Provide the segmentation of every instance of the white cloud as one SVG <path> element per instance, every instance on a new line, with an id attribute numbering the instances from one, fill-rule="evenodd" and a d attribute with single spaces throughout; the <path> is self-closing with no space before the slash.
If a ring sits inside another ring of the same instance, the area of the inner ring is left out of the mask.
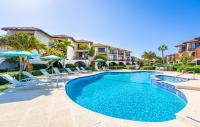
<path id="1" fill-rule="evenodd" d="M 26 8 L 40 7 L 44 7 L 47 6 L 52 5 L 52 4 L 54 0 L 1 0 L 0 2 L 0 6 L 7 8 L 13 8 L 11 9 L 16 8 L 21 8 L 19 7 Z"/>

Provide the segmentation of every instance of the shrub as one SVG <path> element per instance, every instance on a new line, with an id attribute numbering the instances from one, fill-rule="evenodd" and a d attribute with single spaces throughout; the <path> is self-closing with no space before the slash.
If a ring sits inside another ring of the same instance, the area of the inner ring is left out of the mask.
<path id="1" fill-rule="evenodd" d="M 136 69 L 136 67 L 131 65 L 132 66 L 126 66 L 126 68 L 132 70 Z"/>
<path id="2" fill-rule="evenodd" d="M 66 63 L 65 68 L 75 68 L 75 65 L 71 64 L 67 64 Z"/>
<path id="3" fill-rule="evenodd" d="M 184 64 L 181 63 L 174 63 L 176 64 L 172 64 L 172 69 L 173 71 L 177 71 L 178 68 Z"/>
<path id="4" fill-rule="evenodd" d="M 155 70 L 157 68 L 154 66 L 144 66 L 140 69 L 145 70 Z"/>
<path id="5" fill-rule="evenodd" d="M 189 62 L 191 63 L 187 63 L 187 65 L 195 66 L 197 64 L 193 62 Z"/>
<path id="6" fill-rule="evenodd" d="M 127 69 L 127 67 L 125 66 L 109 66 L 109 69 Z"/>
<path id="7" fill-rule="evenodd" d="M 85 68 L 86 70 L 90 70 L 94 71 L 95 69 L 96 68 L 90 66 Z"/>
<path id="8" fill-rule="evenodd" d="M 37 70 L 46 68 L 47 67 L 46 64 L 32 64 L 33 68 L 33 70 Z"/>
<path id="9" fill-rule="evenodd" d="M 150 66 L 151 62 L 150 64 L 150 61 L 146 61 L 142 64 L 145 66 Z"/>
<path id="10" fill-rule="evenodd" d="M 184 69 L 187 71 L 194 71 L 196 73 L 200 73 L 200 65 L 195 65 L 197 66 L 189 66 Z"/>

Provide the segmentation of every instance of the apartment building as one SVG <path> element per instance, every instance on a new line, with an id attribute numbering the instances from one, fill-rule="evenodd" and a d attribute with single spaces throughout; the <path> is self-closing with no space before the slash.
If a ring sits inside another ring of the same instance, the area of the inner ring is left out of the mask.
<path id="1" fill-rule="evenodd" d="M 101 54 L 105 54 L 108 58 L 107 65 L 116 65 L 116 64 L 120 65 L 124 65 L 131 64 L 131 51 L 130 51 L 123 49 L 115 47 L 112 46 L 99 43 L 93 45 L 95 46 L 96 55 Z"/>
<path id="2" fill-rule="evenodd" d="M 84 40 L 75 40 L 74 38 L 67 35 L 51 35 L 41 29 L 33 27 L 3 27 L 2 30 L 6 31 L 6 35 L 10 35 L 22 32 L 24 32 L 34 36 L 43 43 L 50 47 L 52 46 L 55 41 L 57 41 L 68 40 L 72 42 L 71 45 L 73 46 L 69 46 L 67 49 L 67 58 L 69 59 L 65 60 L 66 65 L 67 64 L 73 64 L 77 66 L 81 65 L 85 65 L 87 66 L 90 64 L 91 60 L 92 59 L 87 56 L 88 49 L 84 49 L 81 45 L 88 45 L 89 47 L 93 45 L 95 46 L 96 52 L 95 54 L 101 53 L 105 53 L 107 54 L 109 59 L 108 64 L 112 63 L 113 64 L 131 64 L 131 59 L 130 55 L 131 51 L 110 46 L 102 44 L 93 44 L 93 42 L 92 41 Z M 29 61 L 33 64 L 46 63 L 46 62 L 41 60 L 40 57 L 40 56 L 36 57 L 35 57 Z M 0 51 L 10 50 L 4 48 L 2 49 L 0 49 Z M 34 49 L 34 53 L 37 53 L 36 49 L 35 51 Z M 2 61 L 4 60 L 0 60 L 0 64 Z"/>
<path id="3" fill-rule="evenodd" d="M 175 53 L 167 56 L 168 63 L 169 62 L 174 62 L 174 61 L 178 62 L 179 58 L 182 56 L 188 57 L 192 57 L 194 58 L 194 62 L 197 62 L 195 63 L 200 64 L 200 37 L 197 37 L 193 39 L 182 43 L 178 45 L 175 46 L 178 48 L 178 51 Z"/>

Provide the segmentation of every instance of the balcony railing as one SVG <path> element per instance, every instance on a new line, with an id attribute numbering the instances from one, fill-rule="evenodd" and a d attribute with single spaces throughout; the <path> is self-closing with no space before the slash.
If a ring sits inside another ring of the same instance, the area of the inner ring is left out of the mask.
<path id="1" fill-rule="evenodd" d="M 119 61 L 115 58 L 113 59 L 109 59 L 109 61 Z"/>
<path id="2" fill-rule="evenodd" d="M 194 51 L 195 49 L 195 47 L 188 47 L 188 51 Z"/>
<path id="3" fill-rule="evenodd" d="M 113 50 L 109 51 L 109 54 L 117 54 L 117 51 L 111 51 Z"/>
<path id="4" fill-rule="evenodd" d="M 124 53 L 118 53 L 118 55 L 124 55 Z"/>
<path id="5" fill-rule="evenodd" d="M 73 60 L 88 60 L 88 57 L 74 57 Z"/>

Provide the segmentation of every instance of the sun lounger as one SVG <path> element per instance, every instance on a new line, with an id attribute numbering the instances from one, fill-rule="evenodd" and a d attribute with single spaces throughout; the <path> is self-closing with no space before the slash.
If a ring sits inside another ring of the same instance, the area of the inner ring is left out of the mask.
<path id="1" fill-rule="evenodd" d="M 40 80 L 41 79 L 50 79 L 47 77 L 37 78 L 28 72 L 26 71 L 21 72 L 29 78 L 26 79 L 30 80 L 34 80 L 39 83 L 50 83 L 50 81 L 45 82 Z"/>
<path id="2" fill-rule="evenodd" d="M 85 68 L 81 67 L 80 67 L 83 71 L 92 72 L 91 70 L 86 70 Z"/>
<path id="3" fill-rule="evenodd" d="M 108 71 L 110 70 L 104 67 L 106 66 L 104 66 L 102 67 L 103 71 Z"/>
<path id="4" fill-rule="evenodd" d="M 24 86 L 35 86 L 40 83 L 36 82 L 38 81 L 33 80 L 22 82 L 17 80 L 8 74 L 2 74 L 1 76 L 0 74 L 1 77 L 11 83 L 17 87 Z"/>
<path id="5" fill-rule="evenodd" d="M 54 67 L 56 68 L 53 68 L 54 72 L 58 75 L 66 75 L 68 73 L 61 73 L 58 68 Z"/>
<path id="6" fill-rule="evenodd" d="M 73 71 L 69 68 L 66 68 L 66 71 L 70 74 L 78 74 L 78 72 L 77 71 Z"/>
<path id="7" fill-rule="evenodd" d="M 88 71 L 81 70 L 79 67 L 76 67 L 77 71 L 81 73 L 87 73 Z"/>

